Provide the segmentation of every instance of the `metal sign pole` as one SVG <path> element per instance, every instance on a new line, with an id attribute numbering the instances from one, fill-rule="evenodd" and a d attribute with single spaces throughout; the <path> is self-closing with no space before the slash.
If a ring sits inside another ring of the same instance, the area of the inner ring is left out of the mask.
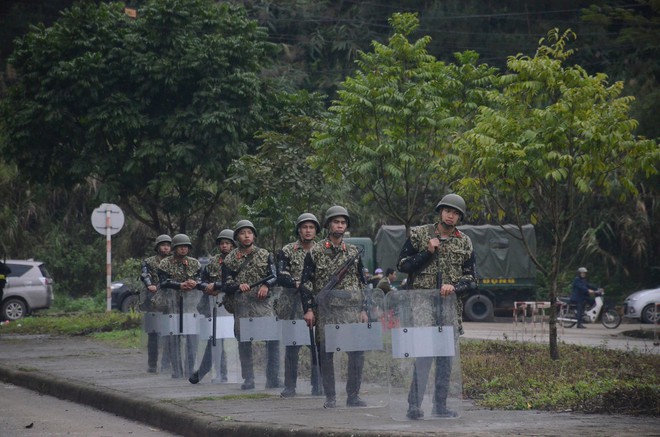
<path id="1" fill-rule="evenodd" d="M 111 311 L 111 279 L 112 275 L 111 258 L 111 212 L 109 208 L 105 210 L 106 218 L 106 299 L 107 303 L 106 310 L 107 312 Z"/>
<path id="2" fill-rule="evenodd" d="M 94 228 L 97 232 L 106 237 L 106 300 L 107 302 L 106 307 L 107 311 L 111 311 L 112 307 L 112 291 L 111 284 L 112 278 L 111 257 L 111 236 L 120 231 L 124 224 L 124 214 L 118 206 L 113 204 L 104 203 L 93 211 L 91 221 Z"/>

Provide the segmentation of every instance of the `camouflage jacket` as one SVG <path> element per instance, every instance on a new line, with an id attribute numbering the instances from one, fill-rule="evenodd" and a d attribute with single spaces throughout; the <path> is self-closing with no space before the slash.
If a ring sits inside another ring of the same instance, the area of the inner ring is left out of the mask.
<path id="1" fill-rule="evenodd" d="M 206 283 L 214 283 L 214 290 L 220 290 L 222 285 L 222 266 L 225 258 L 223 254 L 216 254 L 215 256 L 211 257 L 208 263 L 203 270 L 202 275 L 202 281 Z"/>
<path id="2" fill-rule="evenodd" d="M 358 250 L 356 246 L 343 242 L 336 248 L 329 239 L 325 240 L 315 245 L 308 253 L 305 258 L 301 280 L 301 289 L 304 311 L 316 306 L 315 297 L 328 282 L 331 277 L 344 262 L 357 254 Z M 361 257 L 358 256 L 348 272 L 334 289 L 352 292 L 349 301 L 345 303 L 359 309 L 365 309 L 365 304 L 363 291 L 366 285 L 366 281 L 363 275 L 363 267 Z"/>
<path id="3" fill-rule="evenodd" d="M 248 292 L 241 292 L 238 288 L 241 283 L 253 284 L 264 279 L 270 275 L 274 275 L 276 271 L 272 255 L 266 250 L 255 246 L 249 254 L 243 255 L 237 247 L 228 254 L 224 260 L 222 267 L 222 291 L 234 295 L 235 317 L 261 317 L 274 315 L 273 298 L 259 299 L 258 292 L 260 285 L 252 287 Z M 265 283 L 270 289 L 274 286 L 277 280 L 275 276 Z"/>
<path id="4" fill-rule="evenodd" d="M 476 286 L 475 256 L 470 238 L 457 229 L 448 239 L 440 239 L 440 246 L 433 255 L 427 249 L 429 240 L 439 236 L 436 231 L 438 224 L 412 227 L 409 239 L 405 243 L 399 256 L 398 269 L 402 272 L 409 274 L 407 288 L 412 290 L 431 289 L 439 289 L 438 278 L 440 273 L 442 280 L 442 284 L 449 284 L 454 285 L 457 296 Z M 432 305 L 426 304 L 414 305 L 416 312 L 417 323 L 423 325 L 433 324 L 433 320 L 438 320 L 432 313 L 437 305 Z M 456 306 L 455 319 L 458 333 L 463 334 L 462 321 L 462 300 L 453 298 Z M 449 314 L 446 310 L 443 324 L 448 321 Z"/>
<path id="5" fill-rule="evenodd" d="M 408 288 L 413 289 L 428 289 L 439 288 L 438 279 L 438 272 L 442 277 L 442 284 L 453 284 L 457 289 L 457 293 L 468 290 L 476 282 L 475 261 L 475 256 L 470 238 L 457 229 L 449 238 L 440 240 L 440 246 L 435 254 L 428 253 L 427 246 L 430 239 L 440 236 L 436 233 L 437 224 L 415 227 L 411 229 L 410 237 L 405 244 L 399 257 L 398 268 L 401 272 L 409 273 Z"/>
<path id="6" fill-rule="evenodd" d="M 296 282 L 300 280 L 302 276 L 304 261 L 307 253 L 300 242 L 296 241 L 286 245 L 277 253 L 276 262 L 279 286 L 280 285 L 285 288 L 296 288 Z"/>
<path id="7" fill-rule="evenodd" d="M 176 313 L 179 309 L 179 304 L 178 297 L 183 295 L 183 310 L 186 312 L 195 312 L 198 303 L 201 296 L 201 290 L 206 287 L 201 281 L 201 264 L 197 259 L 190 257 L 185 257 L 180 260 L 173 256 L 168 256 L 160 262 L 158 270 L 160 283 L 160 288 L 164 290 L 168 311 Z M 181 284 L 190 278 L 197 282 L 197 289 L 186 291 L 181 290 Z"/>
<path id="8" fill-rule="evenodd" d="M 160 263 L 164 258 L 163 258 L 158 255 L 154 255 L 143 260 L 141 266 L 141 273 L 140 277 L 145 286 L 148 287 L 152 285 L 159 286 L 159 278 L 158 271 Z"/>

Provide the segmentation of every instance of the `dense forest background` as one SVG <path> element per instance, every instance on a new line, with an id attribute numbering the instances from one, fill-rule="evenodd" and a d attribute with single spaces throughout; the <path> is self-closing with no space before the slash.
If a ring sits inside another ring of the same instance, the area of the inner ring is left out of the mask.
<path id="1" fill-rule="evenodd" d="M 660 136 L 659 109 L 660 2 L 647 0 L 595 1 L 481 1 L 471 0 L 421 1 L 318 1 L 292 0 L 272 1 L 227 1 L 243 8 L 246 19 L 256 20 L 262 30 L 251 29 L 246 21 L 235 32 L 259 43 L 260 53 L 246 53 L 245 67 L 259 72 L 259 92 L 249 96 L 254 105 L 236 123 L 236 130 L 228 133 L 216 126 L 212 136 L 226 138 L 222 158 L 200 169 L 201 179 L 212 180 L 200 193 L 198 184 L 182 197 L 181 183 L 163 163 L 162 183 L 172 189 L 158 200 L 177 207 L 165 212 L 148 202 L 153 196 L 131 192 L 128 188 L 150 184 L 152 175 L 132 174 L 116 166 L 116 177 L 87 177 L 73 157 L 58 161 L 57 167 L 38 167 L 48 161 L 42 151 L 53 138 L 43 138 L 37 146 L 9 154 L 11 147 L 0 147 L 0 256 L 11 258 L 38 258 L 48 262 L 60 292 L 75 296 L 97 293 L 104 287 L 105 240 L 91 228 L 90 212 L 102 202 L 118 203 L 128 216 L 125 228 L 113 238 L 113 259 L 117 269 L 125 260 L 149 255 L 154 237 L 162 232 L 186 232 L 194 239 L 196 256 L 212 253 L 215 235 L 241 218 L 252 218 L 261 232 L 259 244 L 272 249 L 292 239 L 293 220 L 305 209 L 321 217 L 326 208 L 337 202 L 348 207 L 354 217 L 352 235 L 374 237 L 379 225 L 399 223 L 373 205 L 375 200 L 346 183 L 329 180 L 321 172 L 301 166 L 301 157 L 315 154 L 309 143 L 314 124 L 325 117 L 343 82 L 356 71 L 359 53 L 373 51 L 374 43 L 387 44 L 393 31 L 388 19 L 396 12 L 417 12 L 420 24 L 408 38 L 431 37 L 425 49 L 440 62 L 453 63 L 458 52 L 475 51 L 479 63 L 506 73 L 509 58 L 518 54 L 533 56 L 541 39 L 553 28 L 572 30 L 577 36 L 570 47 L 576 51 L 568 61 L 592 74 L 605 73 L 610 83 L 623 82 L 623 95 L 635 97 L 630 106 L 630 117 L 638 121 L 634 134 L 655 140 Z M 639 173 L 636 196 L 594 195 L 574 219 L 575 232 L 566 243 L 560 280 L 567 285 L 579 264 L 589 266 L 594 281 L 604 285 L 619 299 L 636 289 L 660 284 L 660 245 L 658 209 L 658 176 Z M 61 0 L 4 1 L 0 7 L 0 97 L 6 97 L 21 74 L 9 60 L 11 55 L 27 60 L 18 39 L 37 29 L 48 29 L 62 19 L 62 12 L 77 5 L 81 11 L 68 17 L 68 24 L 78 19 L 82 28 L 91 10 L 79 5 L 108 3 Z M 470 203 L 468 223 L 490 223 L 492 219 L 479 204 Z M 539 257 L 543 259 L 552 243 L 550 234 L 538 227 Z M 445 192 L 437 192 L 436 200 L 427 202 L 429 210 L 415 219 L 418 223 L 432 219 L 432 206 Z M 157 29 L 164 38 L 177 38 L 173 22 Z M 179 158 L 183 166 L 206 157 L 195 154 Z M 148 2 L 134 1 L 124 5 L 138 13 Z M 200 142 L 214 148 L 213 138 L 202 138 Z M 167 1 L 174 8 L 187 2 Z M 0 130 L 0 144 L 9 136 Z M 540 279 L 541 288 L 550 286 Z"/>

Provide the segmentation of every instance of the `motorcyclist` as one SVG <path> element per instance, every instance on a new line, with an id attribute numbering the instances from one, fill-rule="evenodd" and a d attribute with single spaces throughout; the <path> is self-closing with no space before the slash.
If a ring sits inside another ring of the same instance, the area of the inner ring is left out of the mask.
<path id="1" fill-rule="evenodd" d="M 586 328 L 583 324 L 583 317 L 585 305 L 590 299 L 590 295 L 593 294 L 598 287 L 587 282 L 587 275 L 588 271 L 584 266 L 577 269 L 577 275 L 572 284 L 572 292 L 570 298 L 570 303 L 576 305 L 577 323 L 577 328 Z"/>

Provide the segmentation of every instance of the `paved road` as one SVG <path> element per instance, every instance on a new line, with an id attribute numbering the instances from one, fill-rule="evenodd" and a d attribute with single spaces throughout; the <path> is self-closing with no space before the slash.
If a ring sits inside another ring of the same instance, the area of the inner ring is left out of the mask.
<path id="1" fill-rule="evenodd" d="M 653 339 L 633 338 L 624 334 L 629 331 L 641 330 L 653 332 L 655 326 L 647 324 L 632 323 L 625 320 L 617 329 L 607 329 L 601 323 L 591 324 L 586 324 L 586 329 L 568 328 L 557 327 L 558 342 L 594 347 L 601 347 L 618 350 L 635 351 L 641 353 L 660 354 L 660 345 L 655 345 Z M 496 340 L 509 340 L 549 344 L 549 324 L 540 322 L 512 323 L 512 319 L 498 318 L 498 323 L 478 323 L 464 322 L 465 332 L 464 338 Z"/>
<path id="2" fill-rule="evenodd" d="M 158 429 L 83 405 L 42 395 L 37 392 L 10 384 L 0 384 L 0 434 L 4 436 L 19 437 L 55 436 L 59 435 L 93 437 L 118 436 L 140 436 L 163 437 L 176 435 Z"/>
<path id="3" fill-rule="evenodd" d="M 257 435 L 264 437 L 289 435 L 306 436 L 399 435 L 404 436 L 427 435 L 496 436 L 523 435 L 554 436 L 558 435 L 619 436 L 658 435 L 660 420 L 655 418 L 608 415 L 590 415 L 533 411 L 493 411 L 480 408 L 467 401 L 463 402 L 461 416 L 456 419 L 408 421 L 392 421 L 390 407 L 327 410 L 322 408 L 323 398 L 302 395 L 291 399 L 279 398 L 277 389 L 258 392 L 258 396 L 247 397 L 238 383 L 212 384 L 208 379 L 194 386 L 184 379 L 173 379 L 168 375 L 145 373 L 145 351 L 110 347 L 86 338 L 0 335 L 0 380 L 87 405 L 181 435 L 209 436 L 214 435 L 232 436 Z M 607 345 L 653 353 L 658 349 L 650 341 L 621 338 L 620 332 L 639 327 L 631 324 L 620 328 L 619 335 L 594 324 L 583 330 L 567 330 L 561 334 L 560 341 L 587 343 L 596 346 Z M 466 323 L 466 338 L 510 339 L 547 341 L 547 333 L 531 331 L 532 327 L 515 326 L 511 323 L 487 324 Z M 365 396 L 376 396 L 365 383 L 363 390 Z M 340 393 L 338 401 L 344 401 Z"/>

